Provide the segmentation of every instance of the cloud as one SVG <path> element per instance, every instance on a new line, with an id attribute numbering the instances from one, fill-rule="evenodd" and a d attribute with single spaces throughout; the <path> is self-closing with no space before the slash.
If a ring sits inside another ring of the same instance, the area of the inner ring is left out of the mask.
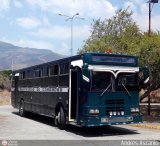
<path id="1" fill-rule="evenodd" d="M 41 25 L 41 21 L 39 19 L 35 18 L 31 17 L 33 18 L 25 17 L 21 17 L 23 18 L 17 18 L 16 20 L 19 26 L 20 26 L 27 29 L 32 29 L 37 27 Z"/>
<path id="2" fill-rule="evenodd" d="M 0 0 L 0 11 L 7 11 L 10 7 L 10 0 Z"/>
<path id="3" fill-rule="evenodd" d="M 151 30 L 152 28 L 156 31 L 159 30 L 160 31 L 159 25 L 160 27 L 160 21 L 157 20 L 160 20 L 160 15 L 155 15 L 157 16 L 152 16 L 151 25 Z"/>
<path id="4" fill-rule="evenodd" d="M 141 0 L 133 0 L 131 1 L 131 0 L 124 3 L 124 8 L 126 8 L 128 6 L 132 9 L 133 13 L 133 18 L 137 23 L 142 31 L 148 31 L 149 23 L 148 25 L 149 18 L 148 18 L 149 16 L 148 3 L 145 2 L 147 1 Z M 156 14 L 154 14 L 153 16 L 152 14 L 151 21 L 151 26 L 152 30 L 156 31 L 157 30 L 159 29 L 160 23 L 159 21 L 156 21 L 160 19 L 160 15 Z"/>
<path id="5" fill-rule="evenodd" d="M 13 2 L 15 7 L 20 8 L 24 7 L 23 6 L 21 2 L 17 0 L 14 0 Z"/>
<path id="6" fill-rule="evenodd" d="M 54 46 L 54 44 L 47 41 L 38 40 L 37 42 L 37 40 L 23 39 L 18 40 L 16 39 L 8 39 L 4 37 L 0 38 L 0 40 L 5 42 L 10 43 L 17 46 L 24 48 L 31 48 L 44 49 L 48 49 L 54 52 L 58 52 L 60 54 L 64 54 L 69 56 L 70 54 L 70 44 L 67 43 L 62 41 L 59 45 L 58 49 L 57 51 L 57 47 Z M 77 52 L 77 50 L 73 50 L 74 52 L 75 55 Z"/>
<path id="7" fill-rule="evenodd" d="M 132 8 L 132 11 L 136 11 L 136 4 L 135 6 L 134 2 L 128 2 L 130 1 L 124 3 L 124 8 L 128 8 L 128 6 L 131 10 Z"/>
<path id="8" fill-rule="evenodd" d="M 69 39 L 71 34 L 71 28 L 66 26 L 50 26 L 52 27 L 44 28 L 40 28 L 37 30 L 33 32 L 31 32 L 28 34 L 35 36 L 39 38 L 44 38 L 51 39 L 64 40 Z M 88 37 L 90 35 L 89 26 L 85 25 L 83 26 L 73 26 L 73 37 L 75 38 L 79 38 L 84 39 Z"/>
<path id="9" fill-rule="evenodd" d="M 64 54 L 69 56 L 70 54 L 70 47 L 68 46 L 69 45 L 64 42 L 62 42 L 58 50 L 59 55 L 60 54 Z"/>
<path id="10" fill-rule="evenodd" d="M 37 0 L 35 1 L 31 0 L 27 0 L 31 7 L 40 7 L 42 11 L 50 12 L 58 14 L 58 13 L 62 13 L 66 15 L 72 15 L 78 12 L 80 13 L 80 15 L 84 17 L 97 18 L 101 17 L 104 18 L 112 16 L 115 11 L 117 8 L 112 5 L 109 1 L 105 0 L 59 0 L 61 1 L 55 0 Z"/>
<path id="11" fill-rule="evenodd" d="M 51 24 L 49 20 L 45 15 L 42 19 L 43 26 L 50 27 L 51 25 Z"/>
<path id="12" fill-rule="evenodd" d="M 38 40 L 37 42 L 37 40 L 23 39 L 18 40 L 14 39 L 8 39 L 4 37 L 0 38 L 0 40 L 14 45 L 17 46 L 24 48 L 31 48 L 44 49 L 48 49 L 54 52 L 58 52 L 57 53 L 69 56 L 70 54 L 70 44 L 67 43 L 62 41 L 59 45 L 58 49 L 57 51 L 57 47 L 54 46 L 54 44 L 47 41 Z M 74 52 L 75 55 L 77 52 L 77 50 L 73 50 Z"/>
<path id="13" fill-rule="evenodd" d="M 143 31 L 148 31 L 149 27 L 149 20 L 148 15 L 138 15 L 136 16 L 135 17 L 136 21 L 142 30 Z M 160 21 L 156 21 L 159 20 L 160 20 L 160 15 L 155 15 L 157 16 L 152 16 L 151 23 L 151 30 L 156 31 L 160 30 L 159 28 L 160 24 Z"/>
<path id="14" fill-rule="evenodd" d="M 58 53 L 61 54 L 65 54 L 66 56 L 70 56 L 71 54 L 71 51 L 70 44 L 69 44 L 65 42 L 61 42 L 60 46 L 58 48 Z M 75 48 L 74 47 L 72 51 L 74 52 L 72 52 L 75 56 L 76 55 L 78 50 Z M 55 48 L 55 50 L 56 50 L 56 49 Z M 54 52 L 55 52 L 55 51 L 54 50 Z"/>
<path id="15" fill-rule="evenodd" d="M 23 48 L 27 47 L 31 48 L 44 49 L 48 49 L 53 50 L 54 47 L 52 43 L 46 41 L 38 40 L 23 39 L 18 39 L 20 40 L 14 39 L 8 39 L 4 37 L 0 39 L 2 41 L 10 43 L 20 47 L 25 47 Z"/>
<path id="16" fill-rule="evenodd" d="M 53 48 L 53 44 L 51 43 L 40 40 L 36 41 L 38 40 L 35 41 L 31 40 L 24 39 L 26 40 L 19 40 L 16 44 L 19 46 L 26 47 L 30 47 L 40 49 L 48 49 L 52 50 Z"/>

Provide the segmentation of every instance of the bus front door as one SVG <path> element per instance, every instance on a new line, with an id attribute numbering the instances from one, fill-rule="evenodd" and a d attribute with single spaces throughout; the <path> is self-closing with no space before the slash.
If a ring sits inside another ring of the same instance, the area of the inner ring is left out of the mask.
<path id="1" fill-rule="evenodd" d="M 78 97 L 79 93 L 79 83 L 80 69 L 77 67 L 70 69 L 70 87 L 69 102 L 69 121 L 77 121 L 79 110 L 79 101 Z"/>

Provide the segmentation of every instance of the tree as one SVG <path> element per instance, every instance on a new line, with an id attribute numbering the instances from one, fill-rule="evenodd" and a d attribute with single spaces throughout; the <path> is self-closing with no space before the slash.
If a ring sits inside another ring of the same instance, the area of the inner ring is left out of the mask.
<path id="1" fill-rule="evenodd" d="M 85 44 L 82 49 L 80 49 L 78 53 L 80 54 L 86 52 L 105 52 L 108 48 L 112 48 L 113 53 L 120 53 L 124 54 L 135 55 L 139 57 L 140 62 L 140 66 L 148 66 L 150 71 L 150 73 L 152 80 L 152 90 L 160 86 L 159 80 L 160 82 L 160 32 L 152 32 L 150 36 L 149 37 L 147 33 L 141 31 L 136 23 L 132 18 L 132 16 L 133 12 L 128 8 L 126 9 L 122 9 L 118 10 L 112 18 L 103 20 L 99 19 L 97 20 L 93 20 L 93 22 L 91 25 L 91 35 L 85 42 Z"/>
<path id="2" fill-rule="evenodd" d="M 141 66 L 146 65 L 148 66 L 150 71 L 151 77 L 152 89 L 154 89 L 158 88 L 159 85 L 160 87 L 160 82 L 159 84 L 160 78 L 160 34 L 155 32 L 150 35 L 149 37 L 147 33 L 145 33 L 144 32 L 143 37 L 140 44 L 140 48 L 142 48 L 139 56 L 140 64 Z"/>
<path id="3" fill-rule="evenodd" d="M 91 25 L 91 36 L 86 40 L 85 44 L 82 49 L 77 52 L 80 54 L 84 52 L 92 52 L 94 51 L 103 52 L 108 48 L 112 48 L 113 52 L 116 53 L 128 53 L 133 52 L 132 48 L 134 48 L 134 50 L 138 49 L 137 42 L 138 44 L 141 36 L 141 34 L 138 27 L 131 17 L 133 13 L 133 12 L 129 10 L 129 8 L 123 10 L 122 9 L 118 10 L 112 18 L 103 20 L 99 19 L 97 20 L 93 20 L 93 22 Z M 129 37 L 129 41 L 128 39 Z"/>
<path id="4" fill-rule="evenodd" d="M 10 91 L 11 87 L 10 77 L 11 73 L 11 71 L 10 70 L 3 70 L 5 71 L 0 71 L 0 90 L 6 90 Z"/>

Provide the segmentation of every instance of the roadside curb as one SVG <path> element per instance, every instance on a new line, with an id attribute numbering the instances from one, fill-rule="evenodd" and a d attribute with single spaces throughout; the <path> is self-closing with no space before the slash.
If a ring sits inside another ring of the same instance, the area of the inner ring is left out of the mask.
<path id="1" fill-rule="evenodd" d="M 159 129 L 160 131 L 160 124 L 156 125 L 148 124 L 130 124 L 131 126 L 138 127 L 146 128 L 153 129 Z"/>

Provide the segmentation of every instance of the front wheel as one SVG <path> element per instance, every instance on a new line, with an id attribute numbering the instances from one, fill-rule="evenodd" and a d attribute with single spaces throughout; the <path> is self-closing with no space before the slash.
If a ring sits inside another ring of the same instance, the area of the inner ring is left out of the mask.
<path id="1" fill-rule="evenodd" d="M 24 105 L 24 101 L 22 100 L 21 100 L 19 108 L 19 115 L 22 117 L 26 116 L 25 115 Z"/>
<path id="2" fill-rule="evenodd" d="M 57 116 L 57 122 L 58 126 L 61 130 L 65 129 L 66 123 L 66 118 L 65 113 L 63 107 L 60 107 L 60 109 Z"/>

